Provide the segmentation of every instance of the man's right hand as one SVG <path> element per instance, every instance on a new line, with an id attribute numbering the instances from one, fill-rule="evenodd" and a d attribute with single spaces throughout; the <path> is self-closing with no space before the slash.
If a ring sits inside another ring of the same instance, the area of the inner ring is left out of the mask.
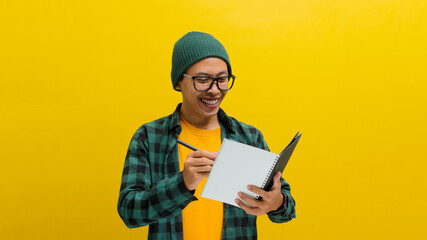
<path id="1" fill-rule="evenodd" d="M 189 191 L 195 190 L 199 184 L 202 179 L 208 176 L 210 172 L 217 154 L 216 152 L 211 152 L 204 150 L 200 150 L 189 153 L 187 156 L 187 158 L 184 164 L 183 176 L 185 185 Z"/>

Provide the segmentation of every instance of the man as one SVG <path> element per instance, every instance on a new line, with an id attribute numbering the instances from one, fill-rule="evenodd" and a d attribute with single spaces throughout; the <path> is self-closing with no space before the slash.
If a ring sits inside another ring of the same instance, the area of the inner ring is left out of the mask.
<path id="1" fill-rule="evenodd" d="M 132 228 L 149 225 L 149 239 L 257 239 L 256 216 L 267 214 L 271 221 L 278 223 L 289 221 L 295 217 L 295 203 L 290 193 L 290 187 L 278 172 L 275 176 L 273 188 L 267 192 L 254 186 L 248 186 L 249 190 L 261 196 L 263 200 L 254 200 L 242 193 L 236 196 L 236 203 L 242 208 L 199 197 L 214 162 L 223 137 L 268 150 L 267 146 L 260 131 L 233 118 L 226 115 L 219 106 L 233 85 L 235 77 L 232 73 L 229 57 L 223 45 L 211 35 L 199 32 L 189 32 L 176 42 L 173 52 L 171 77 L 174 89 L 182 93 L 183 100 L 171 115 L 143 125 L 135 133 L 130 143 L 125 162 L 117 210 L 127 227 Z M 203 150 L 193 151 L 177 143 L 177 138 Z M 250 206 L 244 205 L 240 199 L 246 201 Z"/>

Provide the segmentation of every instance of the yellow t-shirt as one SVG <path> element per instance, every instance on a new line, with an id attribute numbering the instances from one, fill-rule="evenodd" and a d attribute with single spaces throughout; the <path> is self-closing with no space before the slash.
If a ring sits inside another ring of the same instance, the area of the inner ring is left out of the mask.
<path id="1" fill-rule="evenodd" d="M 213 239 L 217 240 L 221 239 L 222 228 L 223 224 L 223 203 L 216 201 L 200 197 L 207 178 L 204 177 L 196 189 L 195 195 L 199 200 L 191 202 L 182 212 L 183 218 L 183 230 L 184 240 L 201 239 Z M 180 117 L 180 123 L 182 127 L 182 132 L 177 138 L 199 149 L 203 149 L 212 152 L 218 152 L 221 145 L 221 134 L 220 127 L 212 130 L 204 130 L 196 128 Z M 184 163 L 188 154 L 193 151 L 179 144 L 178 147 L 180 166 L 180 170 L 182 171 L 184 167 Z"/>

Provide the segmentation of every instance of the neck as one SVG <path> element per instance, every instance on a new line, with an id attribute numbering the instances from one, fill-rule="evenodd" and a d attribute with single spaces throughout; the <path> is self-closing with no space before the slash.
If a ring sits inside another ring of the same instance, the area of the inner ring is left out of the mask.
<path id="1" fill-rule="evenodd" d="M 221 127 L 220 126 L 217 114 L 207 117 L 201 116 L 196 114 L 192 114 L 185 110 L 185 108 L 181 107 L 180 114 L 185 120 L 193 126 L 200 129 L 207 130 L 215 129 L 219 127 Z"/>

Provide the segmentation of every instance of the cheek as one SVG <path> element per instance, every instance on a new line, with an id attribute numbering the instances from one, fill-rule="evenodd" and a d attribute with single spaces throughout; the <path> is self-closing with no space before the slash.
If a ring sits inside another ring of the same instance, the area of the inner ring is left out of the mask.
<path id="1" fill-rule="evenodd" d="M 200 100 L 199 96 L 200 97 L 201 96 L 197 93 L 196 93 L 194 94 L 193 95 L 193 101 L 197 104 Z"/>
<path id="2" fill-rule="evenodd" d="M 198 92 L 187 92 L 184 96 L 185 101 L 193 105 L 194 105 L 198 104 L 200 95 Z"/>

